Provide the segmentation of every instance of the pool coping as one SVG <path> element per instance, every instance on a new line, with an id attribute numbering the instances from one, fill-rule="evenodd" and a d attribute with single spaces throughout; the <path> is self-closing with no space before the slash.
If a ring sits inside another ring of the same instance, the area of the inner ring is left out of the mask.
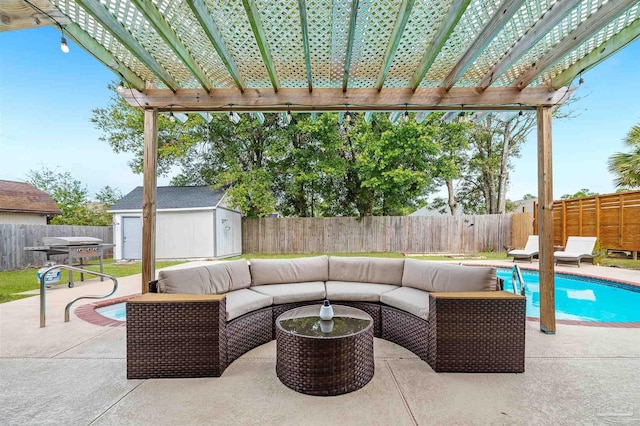
<path id="1" fill-rule="evenodd" d="M 75 311 L 76 316 L 85 321 L 95 325 L 111 327 L 117 327 L 125 325 L 127 321 L 122 321 L 109 318 L 106 317 L 97 312 L 95 309 L 124 302 L 132 298 L 141 295 L 138 293 L 111 299 L 95 302 L 80 306 Z"/>

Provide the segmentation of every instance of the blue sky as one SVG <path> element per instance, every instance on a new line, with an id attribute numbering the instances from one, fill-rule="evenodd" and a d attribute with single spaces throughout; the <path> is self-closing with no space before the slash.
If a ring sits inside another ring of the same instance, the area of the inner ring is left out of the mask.
<path id="1" fill-rule="evenodd" d="M 0 33 L 0 169 L 0 179 L 24 181 L 28 171 L 42 165 L 70 172 L 94 193 L 107 184 L 126 193 L 142 182 L 142 177 L 131 172 L 127 164 L 132 155 L 113 153 L 109 145 L 99 140 L 100 134 L 90 122 L 92 109 L 107 106 L 111 93 L 106 86 L 117 78 L 114 74 L 79 47 L 70 42 L 70 54 L 63 54 L 59 49 L 60 33 L 54 27 Z M 553 165 L 555 198 L 587 188 L 600 193 L 614 192 L 613 178 L 607 171 L 607 160 L 612 153 L 623 150 L 622 140 L 633 125 L 640 122 L 640 42 L 636 41 L 594 69 L 584 74 L 585 84 L 580 87 L 577 94 L 582 98 L 573 108 L 581 115 L 573 119 L 553 122 Z M 536 139 L 534 130 L 523 148 L 521 158 L 515 160 L 508 197 L 514 200 L 527 193 L 537 194 L 537 172 Z M 168 184 L 169 178 L 159 178 L 159 185 Z"/>

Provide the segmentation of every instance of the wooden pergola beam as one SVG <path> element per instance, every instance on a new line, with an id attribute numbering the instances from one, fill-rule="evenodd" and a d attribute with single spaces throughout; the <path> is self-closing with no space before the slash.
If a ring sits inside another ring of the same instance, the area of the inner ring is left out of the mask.
<path id="1" fill-rule="evenodd" d="M 130 0 L 167 44 L 170 48 L 183 63 L 204 89 L 208 91 L 214 88 L 214 84 L 209 78 L 206 73 L 196 61 L 187 48 L 180 40 L 175 32 L 164 18 L 158 9 L 151 0 Z"/>
<path id="2" fill-rule="evenodd" d="M 233 58 L 227 48 L 222 35 L 220 32 L 203 0 L 186 0 L 187 5 L 189 6 L 207 36 L 239 89 L 243 92 L 246 87 L 246 83 Z"/>
<path id="3" fill-rule="evenodd" d="M 144 142 L 143 165 L 143 209 L 142 232 L 142 293 L 148 292 L 147 283 L 155 279 L 156 218 L 157 196 L 157 169 L 158 147 L 158 111 L 155 109 L 147 109 L 144 113 Z"/>
<path id="4" fill-rule="evenodd" d="M 381 70 L 375 86 L 379 90 L 381 90 L 383 86 L 400 43 L 404 31 L 416 0 L 403 0 L 401 4 L 395 24 L 391 34 L 390 41 L 386 49 Z"/>
<path id="5" fill-rule="evenodd" d="M 418 88 L 451 34 L 466 10 L 471 0 L 454 0 L 434 36 L 428 44 L 418 67 L 411 78 L 409 86 L 414 91 Z"/>
<path id="6" fill-rule="evenodd" d="M 515 80 L 514 86 L 523 89 L 547 70 L 551 66 L 570 52 L 578 47 L 576 40 L 581 42 L 586 40 L 611 22 L 622 13 L 638 1 L 636 0 L 617 0 L 607 2 L 569 33 L 558 43 L 535 62 L 531 67 Z"/>
<path id="7" fill-rule="evenodd" d="M 75 2 L 83 8 L 87 14 L 91 16 L 119 41 L 126 48 L 135 56 L 167 86 L 173 91 L 177 90 L 180 85 L 150 54 L 117 19 L 114 15 L 109 12 L 103 5 L 96 0 L 75 0 Z"/>
<path id="8" fill-rule="evenodd" d="M 208 93 L 199 89 L 180 89 L 174 92 L 164 89 L 148 89 L 143 92 L 135 91 L 121 91 L 121 95 L 132 107 L 156 108 L 160 111 L 188 112 L 209 111 L 228 111 L 231 103 L 234 111 L 259 111 L 264 112 L 287 111 L 317 112 L 324 111 L 391 111 L 422 110 L 532 110 L 541 105 L 552 105 L 561 104 L 569 98 L 574 89 L 564 88 L 555 91 L 545 87 L 528 88 L 522 91 L 512 87 L 488 89 L 479 94 L 474 88 L 453 88 L 448 91 L 441 88 L 422 88 L 414 92 L 409 88 L 388 88 L 380 92 L 374 88 L 354 88 L 345 93 L 339 88 L 317 88 L 311 93 L 305 88 L 285 89 L 275 92 L 270 89 L 248 89 L 242 92 L 236 89 L 215 89 Z"/>
<path id="9" fill-rule="evenodd" d="M 459 60 L 444 80 L 441 85 L 447 90 L 451 89 L 478 57 L 493 40 L 506 24 L 521 7 L 526 0 L 505 0 L 495 12 L 479 34 L 473 41 Z"/>
<path id="10" fill-rule="evenodd" d="M 100 44 L 83 30 L 78 24 L 72 23 L 63 26 L 65 33 L 74 40 L 77 45 L 81 47 L 105 65 L 121 79 L 123 79 L 132 87 L 138 90 L 144 90 L 145 86 L 145 82 L 141 78 L 109 52 Z"/>
<path id="11" fill-rule="evenodd" d="M 32 28 L 36 28 L 41 26 L 58 25 L 66 25 L 72 21 L 48 0 L 29 0 L 36 8 L 32 8 L 32 7 L 23 0 L 2 0 L 0 3 L 0 32 Z M 47 14 L 51 15 L 54 20 L 50 19 Z M 37 8 L 42 11 L 47 13 L 42 13 L 36 9 Z"/>
<path id="12" fill-rule="evenodd" d="M 357 18 L 358 8 L 359 4 L 359 0 L 352 0 L 349 24 L 347 38 L 347 45 L 345 54 L 344 69 L 342 87 L 342 91 L 346 93 L 348 86 L 348 82 L 350 70 L 351 60 L 354 42 Z"/>
<path id="13" fill-rule="evenodd" d="M 540 324 L 540 331 L 549 334 L 555 334 L 556 329 L 555 314 L 554 265 L 553 199 L 552 158 L 552 134 L 551 130 L 552 120 L 552 107 L 538 107 L 537 112 L 538 171 L 538 210 L 539 262 Z"/>
<path id="14" fill-rule="evenodd" d="M 556 27 L 569 12 L 582 2 L 582 0 L 562 0 L 554 4 L 549 10 L 544 13 L 531 29 L 514 45 L 511 48 L 493 68 L 486 73 L 477 86 L 479 90 L 484 90 L 503 75 L 506 71 L 539 41 L 555 27 Z"/>
<path id="15" fill-rule="evenodd" d="M 623 48 L 640 37 L 640 17 L 636 20 L 610 39 L 603 43 L 588 54 L 566 69 L 561 73 L 553 78 L 551 83 L 552 87 L 561 87 L 569 84 L 579 74 L 587 71 Z"/>
<path id="16" fill-rule="evenodd" d="M 258 46 L 262 56 L 263 62 L 266 68 L 273 87 L 274 91 L 278 92 L 280 89 L 280 85 L 272 56 L 258 8 L 254 0 L 242 0 L 248 18 Z"/>
<path id="17" fill-rule="evenodd" d="M 307 15 L 306 0 L 298 0 L 303 44 L 305 60 L 308 85 L 308 90 L 311 92 L 313 89 L 313 82 L 311 64 L 311 56 L 310 51 L 308 31 Z"/>

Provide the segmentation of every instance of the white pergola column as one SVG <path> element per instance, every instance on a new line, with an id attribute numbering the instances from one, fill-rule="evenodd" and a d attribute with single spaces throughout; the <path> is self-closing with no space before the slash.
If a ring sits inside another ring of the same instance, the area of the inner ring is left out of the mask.
<path id="1" fill-rule="evenodd" d="M 553 185 L 552 172 L 552 108 L 547 106 L 539 106 L 537 110 L 538 172 L 538 210 L 537 215 L 538 219 L 539 251 L 539 280 L 540 302 L 540 331 L 549 334 L 555 334 L 556 329 L 555 312 L 554 275 L 554 260 L 553 209 L 553 198 L 552 189 Z"/>
<path id="2" fill-rule="evenodd" d="M 157 177 L 158 133 L 157 120 L 159 112 L 155 109 L 146 109 L 144 112 L 144 148 L 143 171 L 143 209 L 142 244 L 142 293 L 149 291 L 147 286 L 148 282 L 155 279 L 155 255 L 156 241 L 155 237 L 156 215 Z"/>

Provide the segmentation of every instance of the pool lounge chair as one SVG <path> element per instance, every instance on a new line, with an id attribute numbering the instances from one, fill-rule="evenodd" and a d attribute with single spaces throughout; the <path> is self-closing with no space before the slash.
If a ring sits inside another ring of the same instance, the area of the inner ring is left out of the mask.
<path id="1" fill-rule="evenodd" d="M 556 264 L 561 263 L 576 263 L 580 268 L 580 263 L 582 259 L 594 259 L 598 254 L 592 254 L 598 237 L 581 237 L 569 236 L 564 251 L 559 251 L 554 253 L 554 259 Z"/>
<path id="2" fill-rule="evenodd" d="M 532 264 L 533 257 L 538 255 L 539 250 L 538 237 L 537 235 L 530 235 L 524 248 L 525 249 L 517 249 L 509 251 L 507 255 L 510 257 L 513 257 L 513 261 L 520 260 L 529 260 Z"/>

